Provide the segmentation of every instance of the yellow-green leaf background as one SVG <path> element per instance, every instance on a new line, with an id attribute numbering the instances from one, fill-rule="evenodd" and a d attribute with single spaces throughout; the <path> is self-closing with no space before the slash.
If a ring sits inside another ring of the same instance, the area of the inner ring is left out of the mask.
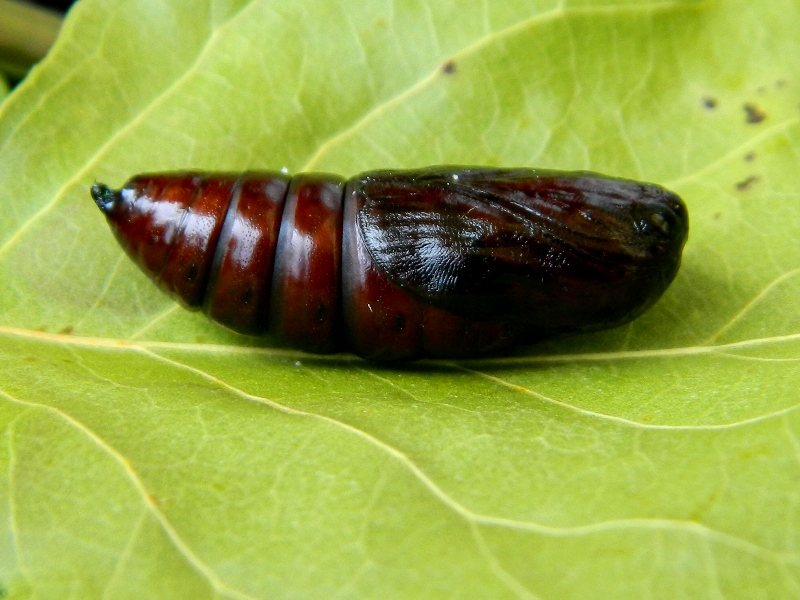
<path id="1" fill-rule="evenodd" d="M 795 0 L 628 1 L 624 0 L 81 0 L 70 13 L 54 50 L 0 106 L 0 589 L 6 598 L 266 599 L 283 598 L 784 598 L 800 596 L 800 3 Z M 681 272 L 663 300 L 626 328 L 533 346 L 514 357 L 476 362 L 429 362 L 381 368 L 350 356 L 312 357 L 232 334 L 175 305 L 125 258 L 87 193 L 95 179 L 117 186 L 136 172 L 185 168 L 327 170 L 348 176 L 369 168 L 412 167 L 439 163 L 584 169 L 660 183 L 680 193 L 690 208 L 691 232 Z"/>

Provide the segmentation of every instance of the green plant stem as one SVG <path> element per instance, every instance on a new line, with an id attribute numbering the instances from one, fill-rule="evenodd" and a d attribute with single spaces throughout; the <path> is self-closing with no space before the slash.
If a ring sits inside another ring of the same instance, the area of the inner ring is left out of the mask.
<path id="1" fill-rule="evenodd" d="M 61 26 L 62 18 L 57 12 L 37 6 L 21 0 L 0 0 L 0 70 L 13 78 L 22 78 L 30 67 L 43 58 L 53 43 Z"/>

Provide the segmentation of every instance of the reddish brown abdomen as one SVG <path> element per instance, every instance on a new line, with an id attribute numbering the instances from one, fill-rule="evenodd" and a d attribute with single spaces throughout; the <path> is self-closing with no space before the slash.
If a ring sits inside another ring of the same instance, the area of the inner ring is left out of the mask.
<path id="1" fill-rule="evenodd" d="M 202 304 L 216 248 L 237 178 L 229 176 L 203 178 L 197 185 L 192 200 L 183 214 L 176 238 L 168 254 L 166 262 L 158 278 L 158 283 L 168 292 L 181 299 L 187 306 L 198 307 Z"/>
<path id="2" fill-rule="evenodd" d="M 142 175 L 133 179 L 102 206 L 108 220 L 117 238 L 128 253 L 161 287 L 191 308 L 198 307 L 202 302 L 215 250 L 236 178 L 227 176 L 207 177 L 193 173 L 178 173 L 163 175 Z"/>
<path id="3" fill-rule="evenodd" d="M 122 247 L 158 285 L 189 308 L 203 307 L 206 313 L 217 321 L 242 333 L 256 334 L 266 330 L 272 269 L 288 178 L 280 174 L 265 172 L 237 176 L 222 174 L 175 173 L 139 175 L 116 192 L 98 184 L 92 192 Z"/>
<path id="4" fill-rule="evenodd" d="M 178 239 L 185 215 L 195 196 L 196 190 L 205 177 L 194 173 L 161 175 L 145 175 L 133 178 L 118 193 L 103 186 L 94 186 L 93 193 L 95 200 L 105 214 L 110 226 L 118 241 L 132 259 L 152 278 L 158 282 L 173 246 Z"/>
<path id="5" fill-rule="evenodd" d="M 273 267 L 281 220 L 288 183 L 288 178 L 276 173 L 251 173 L 243 176 L 235 188 L 218 243 L 203 309 L 210 318 L 239 332 L 252 335 L 260 334 L 267 329 Z"/>
<path id="6" fill-rule="evenodd" d="M 344 180 L 334 175 L 307 173 L 294 176 L 290 184 L 281 226 L 272 279 L 272 299 L 269 324 L 270 330 L 282 341 L 308 352 L 319 353 L 335 352 L 339 348 L 340 332 L 340 295 L 342 208 Z"/>

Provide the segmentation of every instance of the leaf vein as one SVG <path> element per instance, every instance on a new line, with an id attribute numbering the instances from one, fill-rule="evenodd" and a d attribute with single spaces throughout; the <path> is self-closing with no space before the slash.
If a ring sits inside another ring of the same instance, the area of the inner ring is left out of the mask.
<path id="1" fill-rule="evenodd" d="M 660 358 L 682 358 L 691 356 L 715 354 L 723 355 L 725 351 L 775 345 L 800 341 L 800 333 L 778 336 L 771 336 L 709 346 L 691 346 L 655 349 L 524 356 L 465 360 L 457 362 L 437 359 L 425 359 L 417 362 L 422 365 L 457 365 L 490 366 L 496 367 L 561 363 L 592 362 L 606 362 Z M 298 350 L 253 346 L 200 343 L 145 341 L 131 341 L 117 338 L 87 337 L 50 333 L 4 325 L 0 325 L 0 334 L 51 343 L 122 350 L 138 350 L 146 348 L 217 354 L 255 355 L 299 359 L 312 357 L 316 360 L 345 363 L 362 362 L 359 358 L 351 354 L 343 353 L 332 355 L 310 355 Z M 173 310 L 179 306 L 175 304 Z"/>
<path id="2" fill-rule="evenodd" d="M 738 158 L 748 149 L 775 136 L 788 132 L 792 126 L 800 123 L 800 118 L 796 117 L 792 117 L 778 122 L 773 125 L 746 139 L 737 146 L 715 160 L 703 166 L 694 172 L 666 182 L 662 185 L 669 188 L 677 188 L 685 184 L 690 183 L 733 160 Z"/>
<path id="3" fill-rule="evenodd" d="M 470 529 L 473 537 L 479 550 L 486 560 L 493 575 L 499 580 L 513 593 L 519 598 L 526 600 L 538 600 L 541 598 L 529 590 L 518 579 L 514 577 L 503 567 L 498 559 L 488 546 L 476 521 L 470 521 Z"/>
<path id="4" fill-rule="evenodd" d="M 172 526 L 165 514 L 156 507 L 147 488 L 131 464 L 112 446 L 86 425 L 67 413 L 55 407 L 28 400 L 19 399 L 0 389 L 0 394 L 13 403 L 53 414 L 70 426 L 78 430 L 120 466 L 127 477 L 142 499 L 145 508 L 153 516 L 175 548 L 199 574 L 205 578 L 214 589 L 239 600 L 258 600 L 254 597 L 243 593 L 229 587 L 218 577 L 214 571 L 195 554 Z"/>
<path id="5" fill-rule="evenodd" d="M 113 597 L 109 595 L 113 592 L 114 586 L 119 579 L 124 569 L 124 566 L 132 555 L 135 544 L 140 534 L 146 518 L 147 510 L 143 509 L 140 517 L 132 528 L 127 542 L 122 552 L 117 558 L 115 567 L 105 587 L 101 596 L 102 600 Z"/>
<path id="6" fill-rule="evenodd" d="M 614 415 L 593 411 L 552 398 L 527 387 L 510 382 L 493 375 L 452 363 L 454 367 L 489 380 L 522 393 L 534 396 L 546 402 L 588 417 L 596 418 L 612 422 L 629 427 L 650 430 L 681 431 L 711 431 L 728 430 L 758 423 L 771 419 L 789 414 L 800 408 L 800 403 L 790 405 L 781 409 L 739 421 L 719 424 L 697 425 L 662 425 L 646 423 Z"/>
<path id="7" fill-rule="evenodd" d="M 356 436 L 372 445 L 400 463 L 439 501 L 470 524 L 501 527 L 555 537 L 575 536 L 618 529 L 635 528 L 658 530 L 679 530 L 711 538 L 728 546 L 772 562 L 792 561 L 800 563 L 800 556 L 773 551 L 738 536 L 713 529 L 695 521 L 687 521 L 647 518 L 638 518 L 611 520 L 580 526 L 555 527 L 527 521 L 485 515 L 472 511 L 447 493 L 416 464 L 407 454 L 369 433 L 349 423 L 328 416 L 291 407 L 265 397 L 251 394 L 203 370 L 159 354 L 142 347 L 141 352 L 155 360 L 194 374 L 218 386 L 243 399 L 261 404 L 283 413 L 322 421 Z"/>
<path id="8" fill-rule="evenodd" d="M 800 268 L 795 268 L 777 277 L 764 287 L 761 291 L 756 294 L 727 322 L 721 327 L 704 342 L 704 346 L 712 344 L 739 321 L 770 292 L 776 287 L 788 279 L 800 274 Z"/>
<path id="9" fill-rule="evenodd" d="M 34 579 L 29 572 L 22 555 L 22 549 L 19 537 L 19 525 L 17 519 L 16 505 L 15 501 L 16 479 L 15 475 L 16 457 L 14 442 L 15 427 L 22 415 L 19 415 L 8 423 L 8 432 L 7 439 L 9 456 L 8 471 L 8 493 L 10 529 L 15 552 L 20 572 L 26 581 L 31 585 Z M 4 391 L 0 390 L 0 394 L 7 395 Z"/>

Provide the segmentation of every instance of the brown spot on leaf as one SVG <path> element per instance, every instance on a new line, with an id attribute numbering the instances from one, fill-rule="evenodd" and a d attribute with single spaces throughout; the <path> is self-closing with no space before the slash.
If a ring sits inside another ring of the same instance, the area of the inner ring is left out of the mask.
<path id="1" fill-rule="evenodd" d="M 755 105 L 747 103 L 749 104 L 745 104 L 743 108 L 746 114 L 746 122 L 750 124 L 756 124 L 761 122 L 767 118 L 767 114 L 760 109 Z"/>
<path id="2" fill-rule="evenodd" d="M 39 359 L 33 356 L 27 356 L 22 358 L 23 362 L 29 363 L 33 363 L 38 362 Z"/>
<path id="3" fill-rule="evenodd" d="M 748 153 L 744 155 L 743 159 L 747 162 L 751 162 L 755 159 L 755 155 L 756 156 L 754 152 L 748 152 Z"/>
<path id="4" fill-rule="evenodd" d="M 780 79 L 775 82 L 775 86 L 777 89 L 781 89 L 785 87 L 786 85 L 786 81 L 782 79 Z"/>
<path id="5" fill-rule="evenodd" d="M 451 75 L 456 72 L 457 68 L 455 61 L 450 60 L 442 65 L 441 70 L 445 75 Z"/>
<path id="6" fill-rule="evenodd" d="M 713 218 L 714 220 L 718 220 L 722 217 L 722 213 L 721 212 L 717 212 L 713 214 Z"/>
<path id="7" fill-rule="evenodd" d="M 63 335 L 70 335 L 74 332 L 74 327 L 71 325 L 67 325 L 57 332 L 60 334 Z"/>
<path id="8" fill-rule="evenodd" d="M 704 98 L 702 102 L 704 107 L 709 110 L 712 110 L 717 107 L 717 100 L 712 97 L 708 96 Z"/>
<path id="9" fill-rule="evenodd" d="M 751 175 L 744 180 L 736 184 L 736 189 L 739 191 L 746 191 L 750 189 L 753 184 L 757 183 L 761 178 L 755 175 Z"/>

